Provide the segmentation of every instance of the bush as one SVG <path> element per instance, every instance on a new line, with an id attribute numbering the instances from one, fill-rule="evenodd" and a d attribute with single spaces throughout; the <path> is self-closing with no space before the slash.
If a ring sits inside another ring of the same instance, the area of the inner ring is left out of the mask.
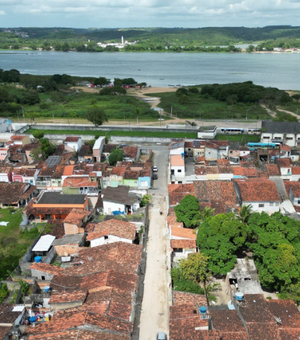
<path id="1" fill-rule="evenodd" d="M 0 303 L 2 303 L 5 298 L 9 295 L 9 291 L 7 287 L 7 285 L 8 284 L 4 283 L 1 285 L 0 292 Z"/>

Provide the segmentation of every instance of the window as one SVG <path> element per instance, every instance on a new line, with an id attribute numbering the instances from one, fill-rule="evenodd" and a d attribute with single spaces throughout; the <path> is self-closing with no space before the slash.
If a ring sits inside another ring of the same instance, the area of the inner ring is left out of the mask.
<path id="1" fill-rule="evenodd" d="M 263 208 L 264 206 L 264 204 L 259 204 L 259 208 Z"/>
<path id="2" fill-rule="evenodd" d="M 275 204 L 272 202 L 268 205 L 273 206 Z"/>
<path id="3" fill-rule="evenodd" d="M 108 238 L 107 234 L 106 236 L 105 234 L 104 239 L 107 240 Z"/>
<path id="4" fill-rule="evenodd" d="M 183 251 L 183 249 L 181 248 L 174 248 L 173 251 L 177 253 L 182 253 Z"/>
<path id="5" fill-rule="evenodd" d="M 178 169 L 178 173 L 181 173 L 183 171 L 180 169 Z"/>
<path id="6" fill-rule="evenodd" d="M 279 202 L 278 203 L 277 201 L 276 206 L 279 206 Z"/>

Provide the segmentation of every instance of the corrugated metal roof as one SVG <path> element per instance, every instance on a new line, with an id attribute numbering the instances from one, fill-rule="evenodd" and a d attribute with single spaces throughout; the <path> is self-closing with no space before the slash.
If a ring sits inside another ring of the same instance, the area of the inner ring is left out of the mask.
<path id="1" fill-rule="evenodd" d="M 36 244 L 32 250 L 34 253 L 35 251 L 39 252 L 42 251 L 40 252 L 48 251 L 50 248 L 52 244 L 56 237 L 51 235 L 47 235 L 41 236 L 39 240 Z"/>

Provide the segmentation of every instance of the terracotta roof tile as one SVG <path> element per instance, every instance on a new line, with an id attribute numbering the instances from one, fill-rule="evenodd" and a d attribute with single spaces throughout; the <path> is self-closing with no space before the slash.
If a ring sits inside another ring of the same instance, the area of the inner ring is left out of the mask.
<path id="1" fill-rule="evenodd" d="M 9 138 L 13 141 L 22 141 L 25 137 L 25 135 L 14 135 Z"/>
<path id="2" fill-rule="evenodd" d="M 126 167 L 113 167 L 111 175 L 112 173 L 112 175 L 123 176 L 126 170 Z"/>
<path id="3" fill-rule="evenodd" d="M 179 204 L 184 197 L 189 194 L 194 195 L 195 195 L 194 184 L 171 184 L 169 185 L 168 186 L 169 200 L 169 204 L 172 206 Z"/>
<path id="4" fill-rule="evenodd" d="M 171 229 L 171 237 L 178 237 L 182 239 L 196 240 L 197 238 L 197 236 L 194 230 L 193 229 L 176 227 L 177 226 L 172 226 Z"/>
<path id="5" fill-rule="evenodd" d="M 228 309 L 224 310 L 210 310 L 209 312 L 212 320 L 213 326 L 213 328 L 219 331 L 223 334 L 223 333 L 232 332 L 240 332 L 245 333 L 245 329 L 241 320 L 236 310 L 231 310 Z"/>
<path id="6" fill-rule="evenodd" d="M 268 306 L 268 303 L 262 294 L 245 294 L 244 297 L 247 307 L 248 308 L 240 308 L 240 311 L 246 323 L 263 323 L 265 324 L 272 323 L 274 328 L 276 323 L 270 310 Z"/>
<path id="7" fill-rule="evenodd" d="M 279 163 L 280 168 L 290 168 L 291 166 L 291 162 L 290 158 L 279 158 L 278 160 L 277 158 L 278 165 Z"/>
<path id="8" fill-rule="evenodd" d="M 267 172 L 269 176 L 280 176 L 280 172 L 278 167 L 277 164 L 266 164 Z"/>
<path id="9" fill-rule="evenodd" d="M 300 182 L 296 181 L 283 181 L 287 194 L 287 196 L 290 196 L 290 190 L 292 190 L 294 197 L 300 197 Z"/>
<path id="10" fill-rule="evenodd" d="M 292 174 L 295 175 L 300 175 L 300 166 L 293 166 L 292 169 Z"/>
<path id="11" fill-rule="evenodd" d="M 207 306 L 207 301 L 205 295 L 203 295 L 191 293 L 176 291 L 172 291 L 173 299 L 173 305 L 177 305 L 190 304 L 195 305 L 193 306 L 197 309 L 201 306 Z"/>
<path id="12" fill-rule="evenodd" d="M 40 335 L 30 335 L 28 340 L 130 340 L 130 335 L 125 335 L 108 333 L 104 330 L 103 332 L 98 329 L 95 331 L 76 329 L 73 330 L 63 331 L 60 332 L 48 333 Z"/>
<path id="13" fill-rule="evenodd" d="M 130 146 L 125 146 L 124 148 L 123 146 L 123 151 L 124 155 L 128 157 L 136 159 L 135 158 L 137 157 L 138 151 L 138 147 Z"/>
<path id="14" fill-rule="evenodd" d="M 115 242 L 113 243 L 91 248 L 80 249 L 79 256 L 76 261 L 82 261 L 84 265 L 75 266 L 68 268 L 68 275 L 85 275 L 101 271 L 110 270 L 119 271 L 125 273 L 132 274 L 136 273 L 141 260 L 142 250 L 142 246 L 121 242 Z"/>
<path id="15" fill-rule="evenodd" d="M 247 323 L 247 328 L 250 340 L 262 340 L 260 339 L 269 340 L 280 339 L 279 336 L 279 332 L 274 323 L 275 322 L 270 322 L 272 323 Z"/>
<path id="16" fill-rule="evenodd" d="M 63 176 L 71 176 L 73 174 L 74 166 L 75 165 L 66 165 L 64 168 Z"/>
<path id="17" fill-rule="evenodd" d="M 296 328 L 292 328 L 292 329 L 278 329 L 280 337 L 278 338 L 281 340 L 292 340 L 299 339 L 300 337 L 300 328 L 294 329 Z"/>
<path id="18" fill-rule="evenodd" d="M 140 175 L 140 171 L 134 171 L 126 170 L 124 173 L 123 178 L 126 179 L 131 179 L 136 180 L 138 179 Z"/>
<path id="19" fill-rule="evenodd" d="M 281 145 L 280 148 L 281 151 L 291 151 L 291 150 L 290 146 L 289 146 L 285 144 L 283 145 Z"/>
<path id="20" fill-rule="evenodd" d="M 63 183 L 63 187 L 71 187 L 73 188 L 78 187 L 76 188 L 83 187 L 98 187 L 98 182 L 96 181 L 90 181 L 88 177 L 66 177 Z"/>
<path id="21" fill-rule="evenodd" d="M 85 300 L 87 296 L 87 291 L 79 290 L 76 290 L 72 291 L 62 292 L 56 293 L 52 293 L 50 297 L 49 304 L 57 304 L 64 303 L 79 302 L 83 303 Z"/>
<path id="22" fill-rule="evenodd" d="M 80 138 L 81 137 L 77 137 L 69 136 L 63 141 L 68 142 L 78 142 L 78 141 Z"/>
<path id="23" fill-rule="evenodd" d="M 33 262 L 30 266 L 30 269 L 38 270 L 39 271 L 48 273 L 54 275 L 59 275 L 63 273 L 64 269 L 61 267 L 59 267 L 44 263 L 37 263 Z"/>
<path id="24" fill-rule="evenodd" d="M 182 240 L 176 239 L 172 239 L 171 242 L 171 247 L 172 249 L 177 248 L 182 248 L 189 249 L 196 248 L 196 241 L 194 240 L 186 240 L 180 239 Z"/>
<path id="25" fill-rule="evenodd" d="M 242 201 L 247 202 L 267 202 L 271 201 L 279 202 L 280 200 L 279 195 L 277 191 L 275 183 L 267 179 L 250 179 L 246 180 L 235 180 L 238 186 L 241 195 Z"/>
<path id="26" fill-rule="evenodd" d="M 290 300 L 268 300 L 267 302 L 270 310 L 272 314 L 273 315 L 281 319 L 283 325 L 279 325 L 279 328 L 285 328 L 283 329 L 291 328 L 295 328 L 300 329 L 300 314 L 298 309 L 294 302 Z"/>
<path id="27" fill-rule="evenodd" d="M 107 235 L 112 235 L 120 237 L 131 240 L 134 240 L 136 236 L 136 229 L 135 224 L 128 222 L 122 221 L 115 219 L 111 219 L 106 221 L 91 225 L 94 226 L 91 228 L 87 227 L 89 231 L 87 238 L 87 242 L 88 241 Z"/>

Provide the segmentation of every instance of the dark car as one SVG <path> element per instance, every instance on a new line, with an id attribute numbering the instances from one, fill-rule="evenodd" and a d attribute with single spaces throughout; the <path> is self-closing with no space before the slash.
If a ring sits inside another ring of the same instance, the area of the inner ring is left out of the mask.
<path id="1" fill-rule="evenodd" d="M 153 174 L 152 177 L 153 180 L 157 180 L 158 179 L 158 175 L 157 174 Z"/>

